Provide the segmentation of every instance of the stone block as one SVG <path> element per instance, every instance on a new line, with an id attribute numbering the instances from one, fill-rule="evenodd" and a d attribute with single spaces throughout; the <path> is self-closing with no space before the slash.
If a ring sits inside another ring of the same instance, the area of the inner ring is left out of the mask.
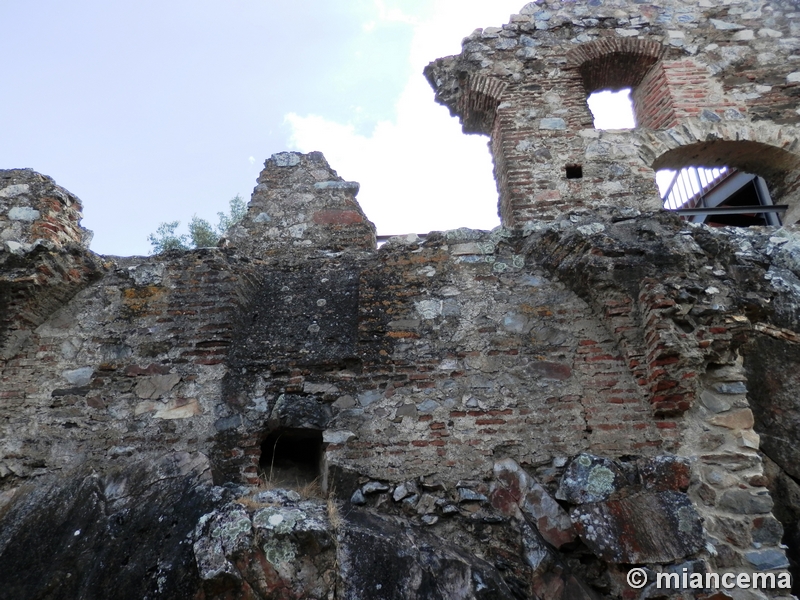
<path id="1" fill-rule="evenodd" d="M 731 429 L 741 430 L 742 429 L 751 429 L 754 424 L 754 418 L 751 410 L 749 408 L 725 412 L 714 417 L 709 420 L 711 424 Z"/>
<path id="2" fill-rule="evenodd" d="M 593 552 L 605 560 L 619 564 L 665 563 L 681 559 L 692 555 L 704 547 L 702 522 L 687 494 L 675 492 L 644 492 L 621 499 L 585 504 L 574 508 L 571 512 L 572 521 L 580 537 Z"/>
<path id="3" fill-rule="evenodd" d="M 557 549 L 576 540 L 576 533 L 569 516 L 563 508 L 553 499 L 542 485 L 535 482 L 531 482 L 527 491 L 519 503 L 522 512 L 536 528 L 545 540 Z"/>
<path id="4" fill-rule="evenodd" d="M 570 462 L 563 475 L 556 493 L 556 498 L 575 504 L 593 503 L 608 499 L 615 492 L 625 485 L 627 481 L 624 474 L 616 463 L 607 459 L 587 454 L 581 454 Z"/>
<path id="5" fill-rule="evenodd" d="M 643 484 L 647 489 L 681 491 L 686 491 L 689 487 L 691 476 L 691 464 L 689 458 L 667 455 L 638 460 L 637 465 L 639 474 Z"/>
<path id="6" fill-rule="evenodd" d="M 756 550 L 745 553 L 746 558 L 753 568 L 759 571 L 765 571 L 779 569 L 784 569 L 789 567 L 789 562 L 784 551 L 779 549 L 766 549 L 764 550 Z"/>
<path id="7" fill-rule="evenodd" d="M 723 493 L 719 503 L 720 508 L 739 514 L 757 514 L 768 513 L 772 510 L 773 504 L 773 500 L 767 492 L 754 492 L 744 489 L 732 489 Z"/>

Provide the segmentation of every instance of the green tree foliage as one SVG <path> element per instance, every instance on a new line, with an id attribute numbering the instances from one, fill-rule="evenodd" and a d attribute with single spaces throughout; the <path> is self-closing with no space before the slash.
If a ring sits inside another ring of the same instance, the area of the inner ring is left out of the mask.
<path id="1" fill-rule="evenodd" d="M 229 201 L 229 213 L 221 212 L 217 213 L 219 221 L 216 227 L 212 226 L 208 221 L 194 215 L 189 223 L 189 234 L 178 234 L 176 231 L 180 225 L 180 221 L 162 222 L 155 233 L 151 233 L 148 238 L 155 255 L 169 250 L 187 250 L 195 248 L 216 246 L 221 236 L 231 227 L 237 223 L 245 216 L 247 208 L 244 200 L 238 194 Z"/>

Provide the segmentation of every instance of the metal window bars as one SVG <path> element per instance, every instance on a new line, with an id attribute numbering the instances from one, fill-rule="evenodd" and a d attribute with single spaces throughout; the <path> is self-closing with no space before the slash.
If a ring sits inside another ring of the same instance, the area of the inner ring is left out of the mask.
<path id="1" fill-rule="evenodd" d="M 704 206 L 703 200 L 706 192 L 716 186 L 732 172 L 728 167 L 713 168 L 691 167 L 685 167 L 675 173 L 670 183 L 662 197 L 665 209 L 672 210 L 694 208 L 698 206 Z"/>

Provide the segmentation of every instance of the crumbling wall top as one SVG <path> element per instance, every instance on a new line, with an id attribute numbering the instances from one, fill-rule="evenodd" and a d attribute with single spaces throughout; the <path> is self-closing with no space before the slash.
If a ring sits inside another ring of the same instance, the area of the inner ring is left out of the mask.
<path id="1" fill-rule="evenodd" d="M 347 248 L 370 250 L 375 248 L 375 227 L 366 217 L 355 198 L 359 188 L 359 183 L 345 181 L 329 166 L 322 153 L 280 152 L 267 159 L 251 199 L 246 217 L 229 232 L 224 244 L 234 246 L 240 251 L 251 256 L 268 255 L 290 249 L 294 252 L 309 250 L 338 251 Z"/>
<path id="2" fill-rule="evenodd" d="M 57 184 L 49 177 L 40 174 L 30 169 L 0 170 L 0 242 L 4 251 L 15 253 L 26 252 L 36 245 L 49 245 L 53 249 L 59 249 L 66 245 L 75 244 L 88 248 L 92 235 L 90 231 L 80 226 L 82 215 L 82 204 L 78 198 Z"/>

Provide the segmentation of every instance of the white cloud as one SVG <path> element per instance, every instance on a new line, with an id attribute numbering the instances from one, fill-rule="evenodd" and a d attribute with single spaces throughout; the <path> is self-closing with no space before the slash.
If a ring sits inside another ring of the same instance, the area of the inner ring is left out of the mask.
<path id="1" fill-rule="evenodd" d="M 378 15 L 380 20 L 388 22 L 394 22 L 410 24 L 412 25 L 417 24 L 418 20 L 416 17 L 407 14 L 398 8 L 392 7 L 387 7 L 386 3 L 382 0 L 375 0 L 374 3 L 378 11 Z"/>
<path id="2" fill-rule="evenodd" d="M 415 73 L 410 79 L 397 103 L 396 120 L 380 122 L 369 136 L 359 135 L 351 124 L 334 122 L 317 115 L 288 114 L 286 119 L 292 130 L 290 142 L 296 149 L 305 152 L 320 150 L 343 178 L 361 182 L 360 202 L 367 215 L 377 226 L 380 234 L 418 233 L 464 226 L 489 229 L 500 223 L 497 214 L 497 195 L 486 137 L 464 135 L 456 118 L 449 117 L 447 109 L 435 104 L 432 91 L 420 72 L 425 64 L 439 57 L 460 52 L 460 40 L 477 27 L 497 26 L 507 22 L 509 15 L 521 7 L 520 1 L 497 0 L 489 6 L 482 0 L 440 0 L 434 5 L 433 17 L 415 25 L 410 57 Z M 382 17 L 415 22 L 414 15 L 398 15 L 378 2 Z"/>

